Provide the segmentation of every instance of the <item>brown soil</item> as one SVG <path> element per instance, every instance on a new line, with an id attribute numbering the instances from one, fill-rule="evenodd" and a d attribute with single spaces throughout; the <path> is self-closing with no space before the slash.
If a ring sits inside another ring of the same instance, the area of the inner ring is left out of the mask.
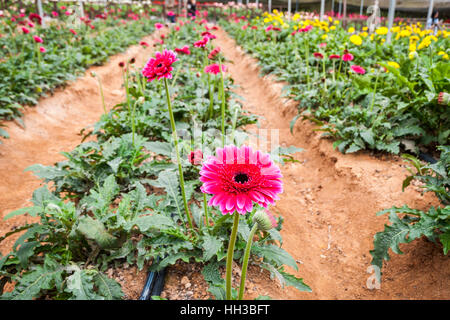
<path id="1" fill-rule="evenodd" d="M 11 211 L 31 205 L 30 201 L 33 191 L 40 186 L 40 180 L 30 172 L 24 172 L 24 169 L 33 164 L 51 165 L 58 161 L 65 160 L 60 151 L 70 151 L 81 142 L 80 130 L 97 122 L 102 114 L 103 110 L 97 79 L 91 76 L 92 70 L 101 78 L 106 107 L 110 108 L 119 103 L 123 102 L 125 98 L 125 92 L 122 86 L 123 82 L 122 71 L 118 64 L 123 61 L 129 61 L 132 57 L 136 59 L 135 66 L 140 67 L 147 61 L 153 51 L 151 47 L 145 48 L 139 45 L 129 47 L 126 52 L 112 56 L 106 64 L 102 66 L 89 68 L 82 77 L 68 84 L 65 88 L 57 89 L 52 96 L 40 99 L 39 103 L 34 107 L 26 108 L 24 114 L 25 130 L 11 122 L 5 123 L 11 138 L 2 140 L 0 147 L 0 212 L 0 236 L 33 219 L 28 216 L 20 216 L 4 221 L 3 217 Z M 135 281 L 126 281 L 127 285 L 124 289 L 126 296 L 137 299 L 145 281 L 145 275 L 136 277 Z M 14 242 L 18 236 L 7 239 L 1 243 L 0 253 L 5 254 L 11 249 Z M 126 269 L 118 271 L 118 279 L 127 279 L 137 271 Z M 165 30 L 161 29 L 153 34 L 142 39 L 150 44 Z"/>
<path id="2" fill-rule="evenodd" d="M 450 259 L 443 255 L 441 246 L 422 239 L 400 246 L 405 255 L 392 254 L 389 262 L 385 263 L 380 289 L 369 289 L 367 283 L 373 272 L 367 272 L 370 266 L 374 235 L 383 229 L 388 220 L 386 216 L 377 217 L 376 213 L 383 209 L 406 204 L 414 208 L 425 210 L 432 205 L 439 205 L 438 200 L 430 193 L 423 195 L 413 186 L 402 192 L 402 181 L 407 175 L 404 162 L 398 156 L 374 155 L 366 152 L 344 155 L 332 148 L 332 141 L 322 138 L 320 133 L 313 131 L 316 127 L 308 121 L 297 121 L 292 135 L 289 130 L 289 122 L 297 114 L 296 103 L 280 98 L 282 84 L 269 77 L 260 78 L 256 60 L 246 55 L 224 31 L 219 30 L 215 41 L 229 61 L 229 73 L 239 87 L 234 91 L 244 98 L 243 107 L 252 113 L 262 117 L 260 121 L 261 129 L 279 129 L 280 145 L 302 147 L 304 152 L 296 153 L 294 158 L 301 163 L 288 163 L 282 167 L 284 192 L 272 211 L 284 217 L 282 233 L 284 247 L 299 263 L 299 271 L 289 270 L 302 279 L 313 289 L 312 293 L 300 292 L 291 287 L 282 289 L 276 279 L 270 280 L 268 272 L 260 272 L 258 268 L 250 268 L 248 276 L 249 293 L 245 297 L 251 300 L 259 295 L 268 295 L 275 299 L 450 299 Z M 170 295 L 174 285 L 179 290 L 183 290 L 182 286 L 171 280 L 175 275 L 169 271 L 168 287 L 163 294 L 169 298 L 183 297 L 182 293 Z M 189 281 L 205 286 L 202 276 L 194 273 Z"/>

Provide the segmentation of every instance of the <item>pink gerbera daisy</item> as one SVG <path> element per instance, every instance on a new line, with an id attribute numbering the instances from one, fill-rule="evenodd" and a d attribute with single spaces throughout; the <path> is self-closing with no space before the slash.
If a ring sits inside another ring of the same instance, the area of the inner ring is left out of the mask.
<path id="1" fill-rule="evenodd" d="M 30 32 L 28 28 L 24 27 L 21 28 L 24 34 L 28 34 Z"/>
<path id="2" fill-rule="evenodd" d="M 365 72 L 366 72 L 364 68 L 358 65 L 352 65 L 349 67 L 353 70 L 352 71 L 358 74 L 365 74 Z"/>
<path id="3" fill-rule="evenodd" d="M 191 53 L 189 48 L 190 47 L 186 45 L 182 48 L 175 48 L 175 52 L 180 53 L 187 54 L 185 55 L 190 55 Z"/>
<path id="4" fill-rule="evenodd" d="M 241 214 L 245 214 L 252 211 L 254 202 L 264 207 L 274 203 L 274 201 L 279 199 L 277 194 L 283 192 L 282 177 L 279 167 L 274 164 L 270 158 L 270 154 L 265 154 L 259 151 L 253 151 L 249 146 L 243 146 L 239 148 L 235 146 L 226 146 L 223 148 L 217 148 L 216 152 L 216 156 L 209 156 L 207 160 L 203 162 L 200 172 L 200 180 L 203 184 L 200 191 L 214 195 L 209 201 L 209 206 L 219 206 L 223 214 L 232 214 L 236 211 Z"/>
<path id="5" fill-rule="evenodd" d="M 150 82 L 157 78 L 159 80 L 162 78 L 166 78 L 171 79 L 172 77 L 171 71 L 173 70 L 172 64 L 177 61 L 176 53 L 170 50 L 165 50 L 161 53 L 156 51 L 155 58 L 150 58 L 141 73 L 149 80 L 146 81 Z"/>
<path id="6" fill-rule="evenodd" d="M 349 53 L 345 53 L 342 57 L 342 60 L 345 61 L 351 61 L 355 58 L 354 57 L 353 55 Z"/>
<path id="7" fill-rule="evenodd" d="M 45 53 L 46 51 L 46 49 L 45 48 L 41 46 L 40 49 L 39 47 L 40 52 Z"/>
<path id="8" fill-rule="evenodd" d="M 219 54 L 221 50 L 220 47 L 218 47 L 214 48 L 208 55 L 208 58 L 212 60 L 213 59 Z"/>
<path id="9" fill-rule="evenodd" d="M 77 32 L 73 29 L 69 29 L 69 30 L 72 34 L 77 35 Z"/>
<path id="10" fill-rule="evenodd" d="M 219 73 L 220 73 L 220 68 L 218 64 L 212 64 L 210 65 L 209 65 L 204 68 L 204 72 L 206 73 L 210 73 L 216 75 Z M 227 71 L 227 67 L 225 65 L 221 65 L 222 72 L 226 72 Z"/>
<path id="11" fill-rule="evenodd" d="M 207 37 L 203 37 L 203 39 L 195 42 L 194 45 L 194 47 L 203 48 L 205 47 L 209 40 L 209 38 Z"/>
<path id="12" fill-rule="evenodd" d="M 41 37 L 34 35 L 33 34 L 33 38 L 35 42 L 39 43 L 43 43 L 43 39 Z"/>
<path id="13" fill-rule="evenodd" d="M 159 23 L 155 23 L 155 25 L 154 25 L 156 29 L 160 29 L 163 28 L 163 24 Z"/>

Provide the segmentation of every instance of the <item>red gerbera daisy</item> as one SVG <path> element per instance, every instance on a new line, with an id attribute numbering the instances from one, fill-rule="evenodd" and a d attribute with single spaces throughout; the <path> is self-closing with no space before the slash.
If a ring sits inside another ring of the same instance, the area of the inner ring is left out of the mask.
<path id="1" fill-rule="evenodd" d="M 254 202 L 264 207 L 274 203 L 274 201 L 279 199 L 277 194 L 283 192 L 282 177 L 279 167 L 274 164 L 270 158 L 270 154 L 265 154 L 259 151 L 253 151 L 249 146 L 243 146 L 239 148 L 235 146 L 228 146 L 216 149 L 216 156 L 209 156 L 207 160 L 203 162 L 200 172 L 200 179 L 203 183 L 201 190 L 204 193 L 214 194 L 208 204 L 211 206 L 219 206 L 223 214 L 232 214 L 236 211 L 241 214 L 244 214 L 252 211 Z"/>
<path id="2" fill-rule="evenodd" d="M 319 59 L 323 59 L 323 57 L 324 57 L 322 53 L 318 52 L 314 52 L 316 53 L 313 53 L 314 57 Z"/>
<path id="3" fill-rule="evenodd" d="M 329 56 L 329 59 L 340 59 L 340 55 L 334 54 L 333 54 Z"/>
<path id="4" fill-rule="evenodd" d="M 172 77 L 171 71 L 173 70 L 172 64 L 177 61 L 176 53 L 170 50 L 165 50 L 161 53 L 156 51 L 155 58 L 150 58 L 141 73 L 149 80 L 146 81 L 150 82 L 157 78 L 159 80 L 162 78 L 166 78 L 171 79 Z"/>

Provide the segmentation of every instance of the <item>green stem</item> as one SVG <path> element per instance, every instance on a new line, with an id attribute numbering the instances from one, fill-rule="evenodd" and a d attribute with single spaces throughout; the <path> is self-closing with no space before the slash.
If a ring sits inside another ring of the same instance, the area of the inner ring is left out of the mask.
<path id="1" fill-rule="evenodd" d="M 206 224 L 205 223 L 207 230 L 209 227 L 209 219 L 207 203 L 207 198 L 205 193 L 203 193 L 203 201 L 204 209 Z"/>
<path id="2" fill-rule="evenodd" d="M 255 222 L 255 224 L 252 228 L 248 238 L 246 246 L 245 251 L 241 273 L 241 280 L 239 290 L 238 300 L 242 300 L 244 295 L 245 287 L 246 276 L 249 258 L 254 235 L 258 228 L 258 226 Z"/>
<path id="3" fill-rule="evenodd" d="M 191 229 L 193 232 L 193 226 L 189 212 L 186 196 L 185 190 L 184 179 L 181 161 L 178 146 L 178 139 L 176 131 L 175 122 L 171 102 L 167 78 L 164 78 L 164 83 L 166 94 L 167 101 L 169 112 L 172 131 L 177 159 L 180 179 L 180 183 L 183 200 L 187 218 Z"/>
<path id="4" fill-rule="evenodd" d="M 333 81 L 335 84 L 336 79 L 335 76 L 336 70 L 335 65 L 335 61 L 333 58 Z"/>
<path id="5" fill-rule="evenodd" d="M 209 111 L 209 119 L 212 119 L 213 115 L 213 111 L 214 97 L 213 93 L 214 89 L 214 81 L 211 89 L 211 81 L 209 72 L 207 76 L 208 78 L 208 82 L 209 96 L 210 100 Z"/>
<path id="6" fill-rule="evenodd" d="M 309 65 L 309 45 L 307 40 L 306 43 L 306 55 L 305 60 L 307 72 L 307 85 L 308 91 L 310 88 L 310 82 Z"/>
<path id="7" fill-rule="evenodd" d="M 380 72 L 378 72 L 376 78 L 375 86 L 374 87 L 372 100 L 370 110 L 370 112 L 372 112 L 374 105 L 375 100 L 375 96 L 377 88 L 378 81 Z"/>
<path id="8" fill-rule="evenodd" d="M 231 301 L 232 297 L 231 293 L 232 281 L 232 268 L 234 249 L 237 236 L 237 232 L 239 221 L 239 213 L 235 210 L 232 232 L 230 238 L 227 255 L 226 268 L 226 299 Z"/>
<path id="9" fill-rule="evenodd" d="M 323 58 L 323 72 L 324 86 L 324 90 L 327 91 L 326 78 L 326 71 L 325 62 L 325 58 Z"/>
<path id="10" fill-rule="evenodd" d="M 220 59 L 219 60 L 219 68 L 221 76 L 221 82 L 222 100 L 221 111 L 222 121 L 221 125 L 222 137 L 222 147 L 226 146 L 225 145 L 225 107 L 226 101 L 224 85 L 224 78 L 222 70 L 222 65 Z"/>
<path id="11" fill-rule="evenodd" d="M 131 115 L 132 133 L 132 141 L 134 147 L 135 145 L 135 135 L 136 131 L 135 118 L 135 113 L 136 105 L 138 102 L 138 100 L 137 99 L 133 105 Z"/>

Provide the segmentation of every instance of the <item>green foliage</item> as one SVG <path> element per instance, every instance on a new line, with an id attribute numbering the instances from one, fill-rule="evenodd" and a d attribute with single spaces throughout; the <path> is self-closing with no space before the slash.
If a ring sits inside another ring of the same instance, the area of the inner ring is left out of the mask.
<path id="1" fill-rule="evenodd" d="M 270 74 L 287 84 L 283 89 L 283 96 L 298 101 L 298 113 L 290 123 L 291 133 L 298 119 L 307 119 L 316 123 L 325 136 L 335 139 L 334 147 L 344 153 L 352 153 L 362 150 L 373 150 L 397 154 L 404 150 L 414 153 L 418 153 L 418 147 L 426 147 L 432 150 L 437 145 L 448 145 L 450 141 L 450 114 L 447 106 L 438 103 L 438 93 L 450 91 L 449 78 L 450 62 L 437 53 L 448 47 L 450 39 L 442 35 L 433 40 L 429 49 L 417 50 L 418 55 L 413 61 L 408 57 L 409 45 L 408 37 L 395 38 L 390 46 L 380 44 L 383 37 L 377 36 L 372 40 L 368 37 L 363 37 L 363 42 L 361 46 L 354 45 L 349 41 L 350 33 L 339 25 L 334 30 L 319 26 L 318 22 L 312 22 L 313 28 L 308 32 L 290 35 L 298 26 L 299 21 L 283 21 L 288 27 L 278 31 L 265 31 L 266 27 L 275 21 L 257 18 L 249 21 L 221 20 L 220 24 L 230 33 L 243 48 L 258 59 L 262 74 Z M 343 55 L 344 48 L 354 55 L 354 61 L 344 62 L 327 58 L 332 54 Z M 364 75 L 355 74 L 350 69 L 350 65 L 361 65 L 366 71 Z M 321 52 L 325 59 L 315 59 L 313 52 Z M 400 66 L 399 70 L 387 63 L 391 61 L 397 62 Z M 326 48 L 318 47 L 322 42 L 326 42 Z M 245 24 L 249 24 L 246 30 L 242 29 Z M 324 62 L 325 75 L 322 71 Z"/>
<path id="2" fill-rule="evenodd" d="M 398 254 L 402 254 L 399 244 L 408 243 L 423 236 L 434 242 L 441 242 L 444 254 L 447 255 L 450 247 L 450 220 L 449 191 L 450 184 L 448 178 L 450 170 L 450 148 L 448 147 L 439 147 L 441 151 L 441 157 L 439 161 L 433 164 L 423 164 L 417 159 L 410 155 L 402 156 L 413 165 L 415 171 L 411 168 L 407 168 L 412 175 L 407 177 L 403 183 L 403 189 L 410 185 L 411 181 L 415 179 L 424 183 L 423 188 L 429 192 L 434 192 L 437 197 L 441 200 L 445 207 L 432 207 L 427 211 L 412 209 L 407 206 L 399 207 L 394 207 L 378 212 L 377 216 L 388 213 L 390 225 L 385 225 L 385 229 L 374 236 L 374 249 L 370 252 L 373 258 L 371 263 L 381 269 L 383 265 L 383 260 L 390 260 L 389 249 Z"/>

